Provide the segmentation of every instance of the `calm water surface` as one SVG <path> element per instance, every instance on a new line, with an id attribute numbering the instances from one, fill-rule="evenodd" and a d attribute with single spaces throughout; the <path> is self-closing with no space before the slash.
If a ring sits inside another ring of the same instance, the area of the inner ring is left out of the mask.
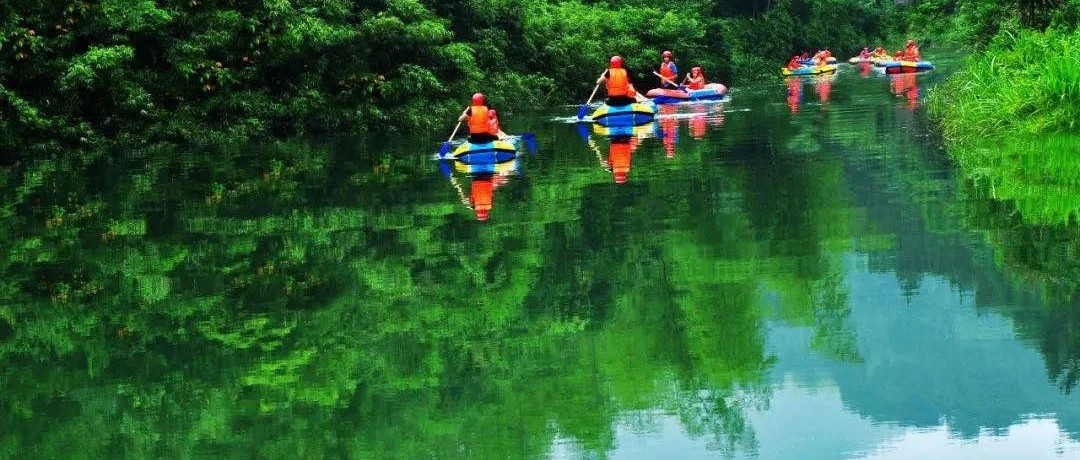
<path id="1" fill-rule="evenodd" d="M 1076 267 L 1060 243 L 1074 239 L 1068 231 L 1022 225 L 1008 206 L 995 201 L 963 178 L 934 137 L 922 105 L 925 93 L 961 63 L 957 57 L 942 56 L 934 73 L 889 77 L 845 65 L 835 77 L 750 84 L 739 81 L 727 102 L 666 107 L 659 123 L 629 140 L 610 138 L 566 121 L 578 107 L 504 115 L 504 130 L 536 133 L 537 152 L 482 176 L 433 162 L 438 139 L 299 141 L 192 152 L 131 151 L 17 165 L 3 172 L 5 253 L 0 299 L 0 458 L 201 458 L 738 459 L 1080 458 L 1080 399 L 1073 395 L 1080 366 L 1080 317 L 1070 282 Z M 489 221 L 477 222 L 472 204 L 492 195 Z"/>

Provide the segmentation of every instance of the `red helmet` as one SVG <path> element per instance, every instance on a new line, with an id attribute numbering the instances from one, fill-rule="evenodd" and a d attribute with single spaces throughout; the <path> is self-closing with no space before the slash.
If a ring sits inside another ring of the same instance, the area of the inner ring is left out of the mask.
<path id="1" fill-rule="evenodd" d="M 616 184 L 622 184 L 626 182 L 627 180 L 627 172 L 618 171 L 614 173 L 614 180 Z"/>
<path id="2" fill-rule="evenodd" d="M 662 56 L 665 57 L 670 58 L 672 57 L 672 53 L 673 52 L 665 50 L 667 51 L 663 51 Z"/>
<path id="3" fill-rule="evenodd" d="M 485 105 L 485 96 L 481 93 L 475 93 L 471 98 L 473 106 L 474 105 Z"/>
<path id="4" fill-rule="evenodd" d="M 907 43 L 907 45 L 914 45 L 915 43 L 915 41 L 913 40 L 908 40 Z"/>
<path id="5" fill-rule="evenodd" d="M 489 109 L 488 114 L 489 118 L 497 118 L 497 113 L 495 109 Z"/>
<path id="6" fill-rule="evenodd" d="M 487 221 L 489 217 L 489 214 L 490 210 L 484 209 L 476 209 L 475 211 L 476 219 L 479 221 Z"/>
<path id="7" fill-rule="evenodd" d="M 691 69 L 691 72 L 701 73 L 702 71 L 701 67 L 697 66 L 696 66 Z"/>
<path id="8" fill-rule="evenodd" d="M 610 60 L 610 64 L 611 68 L 621 68 L 623 63 L 623 58 L 622 60 L 621 56 L 615 55 L 617 56 L 613 56 Z"/>

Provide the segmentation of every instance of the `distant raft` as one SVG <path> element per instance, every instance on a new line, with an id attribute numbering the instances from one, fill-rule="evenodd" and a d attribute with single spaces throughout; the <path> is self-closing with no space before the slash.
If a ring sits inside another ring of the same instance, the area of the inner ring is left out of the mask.
<path id="1" fill-rule="evenodd" d="M 812 66 L 816 63 L 813 58 L 800 59 L 800 63 L 807 66 Z M 826 64 L 836 64 L 837 60 L 834 56 L 829 56 L 831 57 L 825 58 Z"/>
<path id="2" fill-rule="evenodd" d="M 838 67 L 834 64 L 818 66 L 802 66 L 796 69 L 781 68 L 781 72 L 783 76 L 800 75 L 813 75 L 832 72 L 836 71 Z"/>
<path id="3" fill-rule="evenodd" d="M 607 127 L 629 127 L 638 126 L 650 123 L 655 119 L 656 109 L 656 104 L 651 101 L 646 101 L 617 106 L 611 106 L 607 104 L 603 104 L 592 113 L 591 117 L 594 123 Z"/>
<path id="4" fill-rule="evenodd" d="M 718 83 L 711 83 L 700 89 L 689 90 L 656 88 L 649 91 L 646 94 L 655 104 L 667 104 L 688 101 L 711 100 L 718 100 L 724 98 L 728 90 L 726 86 Z"/>
<path id="5" fill-rule="evenodd" d="M 934 69 L 933 64 L 927 61 L 888 61 L 879 66 L 884 67 L 886 74 L 913 73 L 927 71 Z"/>

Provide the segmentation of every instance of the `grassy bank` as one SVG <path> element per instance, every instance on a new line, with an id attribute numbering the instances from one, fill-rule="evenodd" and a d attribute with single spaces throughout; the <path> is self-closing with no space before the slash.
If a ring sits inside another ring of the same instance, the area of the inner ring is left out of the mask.
<path id="1" fill-rule="evenodd" d="M 965 68 L 931 94 L 928 102 L 931 112 L 941 120 L 941 125 L 947 138 L 955 142 L 971 142 L 990 137 L 1030 136 L 1075 131 L 1080 124 L 1080 30 L 1069 33 L 1051 30 L 1046 32 L 1022 31 L 1017 33 L 1003 32 L 987 52 L 974 55 Z"/>

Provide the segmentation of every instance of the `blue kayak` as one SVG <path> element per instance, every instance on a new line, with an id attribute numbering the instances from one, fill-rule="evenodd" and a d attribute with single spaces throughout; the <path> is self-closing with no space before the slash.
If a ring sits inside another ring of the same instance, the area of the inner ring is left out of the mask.
<path id="1" fill-rule="evenodd" d="M 934 69 L 933 64 L 927 61 L 887 61 L 879 65 L 880 67 L 884 67 L 886 73 L 892 74 L 897 73 L 909 73 L 925 71 Z"/>
<path id="2" fill-rule="evenodd" d="M 650 123 L 654 120 L 656 112 L 656 105 L 651 101 L 637 102 L 621 106 L 610 106 L 605 103 L 592 113 L 591 117 L 594 122 L 602 126 L 609 127 L 629 127 L 638 126 Z"/>
<path id="3" fill-rule="evenodd" d="M 499 140 L 481 144 L 477 144 L 466 142 L 460 145 L 449 155 L 445 158 L 455 160 L 463 163 L 472 165 L 493 164 L 509 161 L 517 157 L 517 143 L 521 138 L 512 138 L 509 140 Z"/>

